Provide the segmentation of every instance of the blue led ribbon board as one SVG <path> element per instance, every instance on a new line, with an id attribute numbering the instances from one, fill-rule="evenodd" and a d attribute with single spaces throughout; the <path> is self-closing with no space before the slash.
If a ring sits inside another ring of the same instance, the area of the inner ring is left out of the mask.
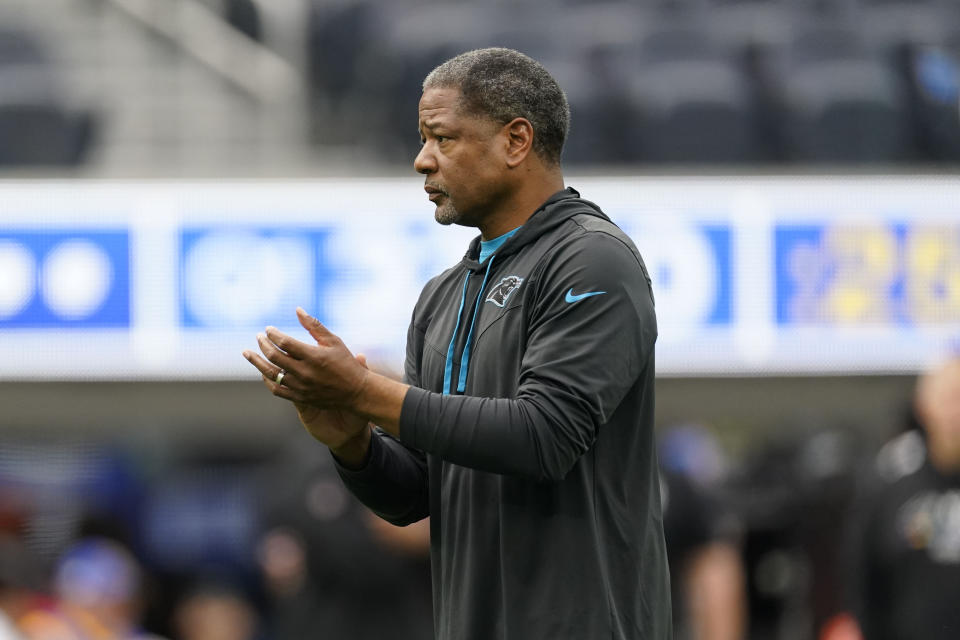
<path id="1" fill-rule="evenodd" d="M 104 328 L 125 328 L 130 326 L 130 245 L 128 232 L 124 230 L 101 230 L 79 229 L 8 230 L 0 229 L 0 328 L 29 328 L 48 329 L 71 328 L 85 329 Z"/>

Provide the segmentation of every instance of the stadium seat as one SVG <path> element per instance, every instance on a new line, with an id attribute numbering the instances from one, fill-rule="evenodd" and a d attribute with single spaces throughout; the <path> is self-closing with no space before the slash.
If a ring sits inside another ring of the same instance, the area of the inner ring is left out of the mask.
<path id="1" fill-rule="evenodd" d="M 955 43 L 948 42 L 939 46 L 933 45 L 918 47 L 910 52 L 909 62 L 910 91 L 915 112 L 918 141 L 924 157 L 936 161 L 960 162 L 960 36 Z"/>
<path id="2" fill-rule="evenodd" d="M 376 11 L 378 3 L 369 1 L 357 1 L 342 3 L 332 3 L 316 1 L 311 4 L 307 28 L 307 55 L 310 78 L 315 90 L 322 94 L 339 98 L 350 88 L 355 78 L 357 60 L 366 46 L 375 39 L 374 28 Z"/>
<path id="3" fill-rule="evenodd" d="M 379 161 L 408 161 L 418 150 L 413 124 L 423 76 L 438 63 L 469 48 L 489 46 L 515 47 L 541 61 L 562 81 L 574 114 L 565 159 L 575 164 L 676 163 L 728 164 L 779 161 L 814 163 L 903 162 L 926 157 L 943 160 L 954 157 L 947 107 L 924 103 L 921 82 L 930 78 L 949 51 L 935 59 L 928 46 L 941 46 L 952 20 L 943 12 L 949 0 L 605 0 L 599 3 L 574 0 L 526 0 L 522 3 L 442 2 L 435 0 L 313 0 L 308 41 L 315 118 L 323 123 L 316 142 L 349 145 L 375 153 Z"/>
<path id="4" fill-rule="evenodd" d="M 49 58 L 42 42 L 27 32 L 9 28 L 0 29 L 0 166 L 74 165 L 83 161 L 92 137 L 94 121 L 92 114 L 74 112 L 61 97 L 56 68 Z"/>
<path id="5" fill-rule="evenodd" d="M 73 114 L 58 105 L 51 104 L 29 105 L 0 105 L 0 166 L 37 166 L 48 165 L 67 166 L 80 164 L 85 159 L 93 129 L 93 120 L 90 114 Z"/>
<path id="6" fill-rule="evenodd" d="M 627 161 L 666 163 L 751 163 L 761 159 L 762 155 L 755 126 L 755 109 L 748 76 L 736 56 L 713 43 L 707 31 L 683 25 L 654 28 L 638 44 L 604 54 L 611 69 L 610 79 L 622 78 L 623 93 L 620 97 L 627 105 L 624 121 L 610 123 L 627 145 Z"/>
<path id="7" fill-rule="evenodd" d="M 775 111 L 784 154 L 788 161 L 811 163 L 894 163 L 910 158 L 913 152 L 904 88 L 889 59 L 865 46 L 855 32 L 841 27 L 818 27 L 799 33 L 790 44 L 771 55 L 764 64 L 762 75 L 770 101 L 767 106 Z"/>
<path id="8" fill-rule="evenodd" d="M 861 30 L 867 42 L 875 49 L 886 51 L 903 83 L 909 98 L 908 123 L 912 128 L 917 147 L 917 160 L 939 162 L 957 161 L 960 157 L 960 114 L 957 85 L 960 81 L 960 37 L 953 34 L 960 33 L 960 14 L 953 3 L 934 0 L 861 0 L 859 11 Z"/>
<path id="9" fill-rule="evenodd" d="M 796 11 L 789 6 L 768 0 L 742 0 L 736 1 L 719 2 L 710 8 L 709 16 L 711 33 L 721 42 L 728 46 L 740 46 L 778 44 L 783 42 L 796 16 Z"/>
<path id="10" fill-rule="evenodd" d="M 226 0 L 224 10 L 224 17 L 232 26 L 252 39 L 258 41 L 262 41 L 263 35 L 263 28 L 260 13 L 255 3 L 251 0 Z"/>
<path id="11" fill-rule="evenodd" d="M 9 27 L 0 27 L 0 65 L 25 64 L 36 64 L 48 62 L 49 58 L 40 41 L 27 32 Z"/>
<path id="12" fill-rule="evenodd" d="M 934 0 L 861 0 L 856 17 L 856 26 L 866 42 L 874 48 L 891 50 L 917 43 L 935 43 L 942 42 L 950 32 L 952 25 L 957 23 L 958 17 Z"/>

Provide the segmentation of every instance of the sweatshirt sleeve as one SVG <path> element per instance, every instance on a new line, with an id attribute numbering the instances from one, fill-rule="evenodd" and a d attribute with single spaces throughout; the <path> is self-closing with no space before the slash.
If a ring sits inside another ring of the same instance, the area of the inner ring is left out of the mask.
<path id="1" fill-rule="evenodd" d="M 650 362 L 656 335 L 652 295 L 646 271 L 637 252 L 622 239 L 603 232 L 585 233 L 555 250 L 546 260 L 536 278 L 529 316 L 526 346 L 522 359 L 517 397 L 510 399 L 438 394 L 413 387 L 407 392 L 400 419 L 400 439 L 408 445 L 463 466 L 544 481 L 560 481 L 596 440 L 598 429 L 608 421 L 627 392 Z"/>
<path id="2" fill-rule="evenodd" d="M 344 466 L 334 457 L 336 469 L 346 487 L 364 504 L 382 518 L 396 525 L 407 525 L 429 516 L 429 490 L 426 455 L 422 452 L 407 446 L 377 427 L 373 434 L 366 464 L 360 469 L 350 469 Z M 408 332 L 407 354 L 404 377 L 406 383 L 416 386 L 420 383 L 415 354 L 417 349 L 415 323 L 411 322 Z"/>
<path id="3" fill-rule="evenodd" d="M 422 453 L 405 447 L 402 443 L 376 428 L 372 436 L 368 459 L 365 466 L 357 470 L 350 469 L 342 465 L 334 458 L 337 471 L 345 485 L 358 499 L 380 517 L 396 525 L 407 525 L 429 516 L 429 506 L 426 459 Z"/>

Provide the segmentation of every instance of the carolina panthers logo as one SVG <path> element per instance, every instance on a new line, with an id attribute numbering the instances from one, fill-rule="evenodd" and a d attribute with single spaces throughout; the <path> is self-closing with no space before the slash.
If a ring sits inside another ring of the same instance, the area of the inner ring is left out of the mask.
<path id="1" fill-rule="evenodd" d="M 509 297 L 523 283 L 523 278 L 513 275 L 503 278 L 499 283 L 494 286 L 486 299 L 487 302 L 491 302 L 500 307 L 504 307 Z"/>

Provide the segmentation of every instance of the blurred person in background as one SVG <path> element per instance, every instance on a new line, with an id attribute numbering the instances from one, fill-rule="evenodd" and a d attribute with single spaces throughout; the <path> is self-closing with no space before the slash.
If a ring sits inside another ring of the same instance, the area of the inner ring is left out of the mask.
<path id="1" fill-rule="evenodd" d="M 900 640 L 916 638 L 926 640 L 955 640 L 960 637 L 960 358 L 954 357 L 922 376 L 916 386 L 914 410 L 921 429 L 911 429 L 889 442 L 879 452 L 862 499 L 858 500 L 851 530 L 851 610 L 854 620 L 839 618 L 823 637 L 827 640 L 848 640 L 862 635 L 866 640 Z"/>
<path id="2" fill-rule="evenodd" d="M 173 613 L 173 626 L 177 640 L 259 640 L 259 613 L 242 591 L 226 583 L 211 581 L 201 581 L 196 585 L 190 588 L 177 604 Z"/>
<path id="3" fill-rule="evenodd" d="M 667 552 L 670 566 L 675 640 L 741 640 L 746 637 L 747 619 L 746 581 L 741 550 L 743 523 L 717 490 L 723 479 L 725 465 L 718 444 L 704 427 L 685 425 L 667 429 L 660 438 L 661 482 Z"/>
<path id="4" fill-rule="evenodd" d="M 26 546 L 15 536 L 9 533 L 4 533 L 0 529 L 0 640 L 27 640 L 20 630 L 21 620 L 30 610 L 39 604 L 38 600 L 43 588 L 40 576 L 41 569 Z"/>
<path id="5" fill-rule="evenodd" d="M 394 524 L 409 524 L 430 516 L 436 635 L 445 640 L 468 638 L 592 638 L 661 640 L 671 636 L 670 593 L 653 428 L 654 345 L 657 333 L 649 275 L 633 242 L 594 205 L 566 186 L 559 161 L 569 125 L 569 108 L 563 91 L 539 63 L 508 48 L 464 52 L 428 74 L 418 110 L 422 148 L 415 160 L 439 223 L 476 227 L 480 230 L 463 261 L 429 282 L 416 305 L 408 336 L 405 385 L 370 372 L 318 321 L 297 310 L 300 321 L 317 343 L 307 345 L 270 327 L 257 339 L 264 356 L 243 352 L 275 395 L 294 402 L 308 431 L 332 450 L 343 482 L 372 510 Z"/>
<path id="6" fill-rule="evenodd" d="M 356 640 L 388 638 L 395 640 L 422 640 L 433 636 L 429 559 L 429 523 L 425 520 L 406 527 L 396 527 L 375 516 L 344 488 L 330 456 L 311 448 L 304 448 L 298 437 L 279 457 L 268 474 L 272 481 L 262 501 L 264 530 L 259 539 L 257 554 L 266 594 L 266 627 L 269 640 L 294 640 L 317 637 L 333 640 Z"/>
<path id="7" fill-rule="evenodd" d="M 90 537 L 78 541 L 68 548 L 58 562 L 53 577 L 53 594 L 57 599 L 55 607 L 31 610 L 22 619 L 23 629 L 30 640 L 163 640 L 158 637 L 145 632 L 140 627 L 141 605 L 141 570 L 139 564 L 130 551 L 117 542 L 104 538 Z"/>

